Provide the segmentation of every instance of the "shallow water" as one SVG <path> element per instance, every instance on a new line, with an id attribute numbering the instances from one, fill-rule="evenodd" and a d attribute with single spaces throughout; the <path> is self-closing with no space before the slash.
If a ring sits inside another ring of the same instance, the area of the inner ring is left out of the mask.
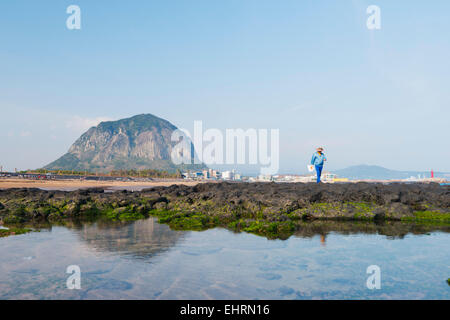
<path id="1" fill-rule="evenodd" d="M 450 276 L 450 233 L 443 231 L 424 232 L 404 225 L 375 227 L 371 224 L 329 223 L 309 225 L 287 240 L 272 240 L 246 233 L 236 233 L 217 228 L 201 232 L 175 231 L 151 218 L 127 224 L 90 223 L 45 229 L 37 232 L 0 239 L 0 299 L 446 299 L 450 298 L 450 286 L 445 282 Z M 70 265 L 78 265 L 81 270 L 81 290 L 69 290 L 66 286 L 67 275 L 66 268 Z M 365 271 L 369 265 L 378 265 L 381 269 L 381 289 L 369 290 L 365 284 L 369 275 Z"/>

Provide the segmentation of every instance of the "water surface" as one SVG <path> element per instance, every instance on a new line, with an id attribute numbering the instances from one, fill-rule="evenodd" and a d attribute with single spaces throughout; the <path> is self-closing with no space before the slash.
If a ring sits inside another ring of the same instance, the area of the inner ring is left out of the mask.
<path id="1" fill-rule="evenodd" d="M 450 287 L 446 282 L 450 275 L 450 238 L 447 228 L 437 228 L 429 233 L 425 227 L 401 224 L 389 224 L 383 225 L 322 222 L 307 225 L 287 240 L 272 240 L 246 233 L 236 233 L 218 228 L 200 232 L 171 230 L 168 226 L 159 224 L 152 218 L 126 224 L 90 223 L 56 226 L 37 232 L 0 239 L 0 299 L 449 299 Z M 69 290 L 66 286 L 66 267 L 77 264 L 81 270 L 81 290 Z M 381 290 L 368 290 L 366 268 L 372 264 L 381 267 Z"/>

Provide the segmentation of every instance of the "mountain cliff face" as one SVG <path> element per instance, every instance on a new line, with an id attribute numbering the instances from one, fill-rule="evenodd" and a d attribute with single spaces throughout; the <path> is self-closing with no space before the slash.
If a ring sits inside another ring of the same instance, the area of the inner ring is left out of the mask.
<path id="1" fill-rule="evenodd" d="M 45 167 L 50 170 L 81 170 L 105 172 L 112 170 L 127 169 L 155 169 L 173 171 L 177 169 L 195 169 L 204 168 L 204 165 L 191 165 L 175 166 L 171 160 L 171 151 L 176 142 L 171 142 L 171 134 L 177 128 L 169 122 L 150 114 L 142 114 L 130 118 L 100 123 L 97 127 L 92 127 L 77 140 L 65 155 Z"/>

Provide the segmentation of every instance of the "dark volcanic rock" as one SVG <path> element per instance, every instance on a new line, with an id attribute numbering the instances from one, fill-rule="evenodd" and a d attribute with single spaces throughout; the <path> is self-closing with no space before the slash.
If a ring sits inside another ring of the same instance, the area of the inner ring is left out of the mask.
<path id="1" fill-rule="evenodd" d="M 14 189 L 0 190 L 0 220 L 21 221 L 40 218 L 57 217 L 77 217 L 93 215 L 107 211 L 115 217 L 131 212 L 141 217 L 149 214 L 151 210 L 184 212 L 188 215 L 201 214 L 206 217 L 223 219 L 229 222 L 241 219 L 252 221 L 259 220 L 274 222 L 284 222 L 294 220 L 317 219 L 353 219 L 398 220 L 406 218 L 414 218 L 417 211 L 437 212 L 441 216 L 450 213 L 450 187 L 436 184 L 391 184 L 351 183 L 347 184 L 259 183 L 224 183 L 204 183 L 193 186 L 176 185 L 146 189 L 140 192 L 122 191 L 107 193 L 98 188 L 79 190 L 71 192 L 57 191 L 46 191 L 38 189 Z M 116 208 L 126 208 L 121 211 Z"/>

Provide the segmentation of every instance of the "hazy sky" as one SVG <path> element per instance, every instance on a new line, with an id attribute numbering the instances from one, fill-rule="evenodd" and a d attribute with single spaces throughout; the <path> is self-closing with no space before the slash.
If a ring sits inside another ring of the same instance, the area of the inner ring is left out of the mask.
<path id="1" fill-rule="evenodd" d="M 64 154 L 80 134 L 103 119 L 118 119 L 142 113 L 151 113 L 168 120 L 179 127 L 192 129 L 194 120 L 202 120 L 205 128 L 280 128 L 280 172 L 304 172 L 316 145 L 324 145 L 329 160 L 328 169 L 338 169 L 357 164 L 375 164 L 398 170 L 429 170 L 450 171 L 450 86 L 450 1 L 373 0 L 367 1 L 284 0 L 280 1 L 249 0 L 141 1 L 60 0 L 32 1 L 15 0 L 0 2 L 0 165 L 10 170 L 42 167 Z M 68 30 L 66 9 L 71 3 L 81 7 L 81 30 Z M 381 7 L 381 30 L 368 30 L 366 8 L 373 4 Z"/>

